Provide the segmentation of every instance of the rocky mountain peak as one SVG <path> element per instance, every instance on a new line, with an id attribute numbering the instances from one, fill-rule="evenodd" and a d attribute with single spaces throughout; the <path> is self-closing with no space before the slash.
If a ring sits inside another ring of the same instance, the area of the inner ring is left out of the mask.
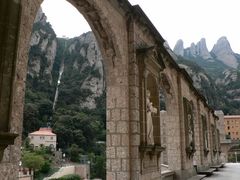
<path id="1" fill-rule="evenodd" d="M 43 12 L 41 7 L 40 7 L 35 18 L 34 23 L 39 22 L 40 22 L 45 25 L 46 24 L 47 18 L 45 14 Z"/>
<path id="2" fill-rule="evenodd" d="M 232 50 L 229 42 L 225 36 L 219 38 L 217 42 L 214 46 L 211 52 L 215 55 L 217 59 L 218 59 L 228 66 L 235 68 L 237 68 L 238 64 L 238 61 L 234 54 L 234 52 Z"/>
<path id="3" fill-rule="evenodd" d="M 183 40 L 179 39 L 176 44 L 173 50 L 176 55 L 183 56 L 184 54 L 184 49 Z"/>
<path id="4" fill-rule="evenodd" d="M 206 45 L 206 41 L 205 38 L 203 38 L 197 43 L 196 47 L 197 55 L 203 58 L 203 59 L 207 59 L 212 58 L 208 50 Z"/>
<path id="5" fill-rule="evenodd" d="M 47 18 L 40 7 L 35 18 L 34 24 L 32 29 L 32 33 L 30 41 L 29 62 L 28 71 L 28 75 L 32 77 L 32 78 L 37 77 L 47 82 L 52 83 L 52 73 L 53 64 L 55 59 L 57 48 L 57 41 L 55 32 L 52 30 L 51 25 L 47 22 Z M 44 59 L 44 64 L 43 61 L 43 57 Z"/>
<path id="6" fill-rule="evenodd" d="M 233 53 L 233 52 L 232 50 L 229 42 L 225 36 L 222 36 L 224 37 L 219 38 L 217 42 L 214 46 L 212 50 L 212 51 L 214 54 L 225 53 Z"/>
<path id="7" fill-rule="evenodd" d="M 173 50 L 176 55 L 184 56 L 185 55 L 195 57 L 199 56 L 204 59 L 208 59 L 212 58 L 212 57 L 208 50 L 206 45 L 206 41 L 205 38 L 202 38 L 196 45 L 193 43 L 191 43 L 191 46 L 185 49 L 184 48 L 183 44 L 183 40 L 178 40 Z"/>

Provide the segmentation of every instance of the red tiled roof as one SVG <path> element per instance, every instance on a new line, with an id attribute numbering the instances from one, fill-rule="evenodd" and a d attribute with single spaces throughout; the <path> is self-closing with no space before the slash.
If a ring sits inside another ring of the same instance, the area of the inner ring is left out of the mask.
<path id="1" fill-rule="evenodd" d="M 56 134 L 52 133 L 52 129 L 50 128 L 40 128 L 39 130 L 34 132 L 30 133 L 30 135 L 43 135 L 52 136 L 56 136 Z"/>

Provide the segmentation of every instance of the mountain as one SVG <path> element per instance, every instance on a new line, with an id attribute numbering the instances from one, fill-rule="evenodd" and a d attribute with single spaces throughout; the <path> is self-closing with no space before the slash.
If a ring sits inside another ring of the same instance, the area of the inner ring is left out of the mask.
<path id="1" fill-rule="evenodd" d="M 230 44 L 227 39 L 226 37 L 221 37 L 214 46 L 211 52 L 215 57 L 217 59 L 221 61 L 228 66 L 231 67 L 235 69 L 237 68 L 239 64 L 239 60 L 237 59 L 236 55 L 232 50 Z"/>
<path id="2" fill-rule="evenodd" d="M 74 38 L 69 39 L 65 38 L 57 38 L 55 33 L 43 12 L 40 9 L 36 17 L 33 27 L 30 45 L 25 97 L 23 135 L 24 139 L 28 133 L 36 130 L 44 126 L 51 126 L 58 137 L 58 147 L 66 151 L 73 143 L 80 147 L 82 152 L 93 152 L 95 155 L 100 153 L 99 145 L 95 143 L 99 141 L 105 141 L 106 111 L 105 81 L 102 57 L 94 36 L 92 32 L 88 32 Z"/>
<path id="3" fill-rule="evenodd" d="M 240 112 L 238 107 L 240 104 L 240 69 L 239 70 L 240 55 L 233 52 L 229 43 L 226 37 L 221 37 L 216 43 L 211 51 L 207 50 L 206 41 L 203 37 L 196 45 L 193 42 L 190 47 L 184 48 L 184 44 L 182 40 L 178 40 L 174 48 L 174 52 L 178 58 L 175 58 L 177 63 L 185 68 L 193 79 L 196 88 L 200 89 L 205 89 L 205 93 L 203 93 L 208 100 L 207 92 L 211 92 L 213 90 L 206 86 L 199 85 L 198 80 L 195 76 L 196 76 L 197 72 L 189 72 L 189 68 L 193 68 L 196 69 L 196 65 L 203 69 L 206 74 L 210 78 L 216 92 L 217 96 L 212 96 L 210 103 L 215 109 L 222 109 L 225 114 L 239 114 Z M 221 97 L 221 99 L 218 98 Z"/>
<path id="4" fill-rule="evenodd" d="M 195 63 L 191 61 L 185 59 L 181 57 L 178 57 L 178 65 L 186 70 L 192 79 L 193 81 L 194 87 L 199 90 L 200 93 L 203 94 L 207 101 L 210 106 L 215 107 L 220 107 L 221 101 L 221 99 L 219 99 L 217 87 L 213 80 L 205 71 L 205 70 Z"/>
<path id="5" fill-rule="evenodd" d="M 92 32 L 88 32 L 81 35 L 81 36 L 73 38 L 68 40 L 62 39 L 60 45 L 64 49 L 61 54 L 58 55 L 62 62 L 62 68 L 63 70 L 61 78 L 58 82 L 61 82 L 59 86 L 59 98 L 58 103 L 68 105 L 74 103 L 78 104 L 82 108 L 92 109 L 96 109 L 97 105 L 97 99 L 103 95 L 105 91 L 105 83 L 103 70 L 102 57 L 94 36 Z M 65 96 L 68 94 L 75 94 L 75 96 Z"/>

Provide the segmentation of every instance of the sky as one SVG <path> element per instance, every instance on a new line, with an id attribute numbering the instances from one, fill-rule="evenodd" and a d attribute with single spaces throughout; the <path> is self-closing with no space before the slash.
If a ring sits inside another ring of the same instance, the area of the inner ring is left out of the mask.
<path id="1" fill-rule="evenodd" d="M 201 38 L 205 38 L 208 49 L 210 51 L 219 38 L 223 36 L 226 36 L 234 52 L 240 53 L 240 27 L 239 23 L 240 11 L 239 9 L 240 5 L 240 0 L 128 0 L 132 5 L 139 4 L 140 6 L 159 32 L 168 43 L 173 50 L 177 40 L 182 39 L 184 42 L 184 48 L 189 47 L 192 42 L 197 43 Z M 65 0 L 43 0 L 42 8 L 58 37 L 62 37 L 65 36 L 70 38 L 81 35 L 83 33 L 91 30 L 86 21 L 78 11 L 70 4 Z"/>

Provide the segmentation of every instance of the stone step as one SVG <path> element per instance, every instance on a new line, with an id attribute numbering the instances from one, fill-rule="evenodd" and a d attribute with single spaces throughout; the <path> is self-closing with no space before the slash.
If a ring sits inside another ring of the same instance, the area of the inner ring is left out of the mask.
<path id="1" fill-rule="evenodd" d="M 216 172 L 216 168 L 209 168 L 211 169 L 200 171 L 199 171 L 196 173 L 202 175 L 211 176 L 212 175 L 215 170 Z"/>
<path id="2" fill-rule="evenodd" d="M 214 165 L 209 168 L 213 168 L 214 169 L 215 167 L 216 171 L 218 171 L 220 167 L 221 168 L 224 166 L 221 164 L 217 165 Z"/>
<path id="3" fill-rule="evenodd" d="M 194 176 L 186 180 L 200 180 L 204 178 L 205 177 L 207 176 L 205 175 L 198 175 Z"/>

